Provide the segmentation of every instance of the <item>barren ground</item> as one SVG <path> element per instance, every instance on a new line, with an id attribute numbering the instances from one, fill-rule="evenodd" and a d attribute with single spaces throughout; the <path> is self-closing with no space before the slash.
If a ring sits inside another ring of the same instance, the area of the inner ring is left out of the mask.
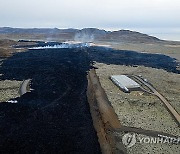
<path id="1" fill-rule="evenodd" d="M 158 98 L 142 92 L 136 91 L 130 93 L 125 93 L 123 92 L 109 80 L 109 76 L 111 75 L 130 74 L 141 75 L 149 81 L 161 94 L 165 96 L 174 108 L 180 113 L 180 103 L 179 105 L 180 100 L 179 93 L 180 89 L 179 85 L 180 85 L 180 74 L 170 73 L 165 71 L 161 69 L 150 68 L 142 66 L 135 67 L 131 67 L 118 65 L 108 65 L 101 63 L 96 63 L 95 65 L 98 69 L 96 70 L 103 88 L 104 88 L 113 107 L 115 111 L 118 116 L 120 121 L 123 125 L 130 126 L 139 127 L 145 129 L 152 130 L 161 131 L 179 136 L 180 135 L 180 131 L 177 125 L 174 120 L 161 102 Z M 136 145 L 128 149 L 128 153 L 140 154 L 149 153 L 150 151 L 154 153 L 165 153 L 170 154 L 168 153 L 178 154 L 180 149 L 177 145 L 158 144 L 152 145 L 154 144 L 141 144 L 137 143 Z M 123 134 L 120 134 L 121 137 Z"/>

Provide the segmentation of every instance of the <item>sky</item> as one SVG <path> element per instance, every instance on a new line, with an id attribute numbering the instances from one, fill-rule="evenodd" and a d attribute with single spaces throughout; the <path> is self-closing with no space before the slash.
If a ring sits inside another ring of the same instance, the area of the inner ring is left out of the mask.
<path id="1" fill-rule="evenodd" d="M 94 27 L 102 29 L 110 30 L 125 29 L 135 30 L 146 33 L 151 34 L 174 34 L 179 35 L 179 41 L 180 39 L 180 0 L 0 0 L 0 27 L 6 27 L 4 26 L 14 27 L 31 28 L 35 27 L 68 28 L 75 28 Z"/>

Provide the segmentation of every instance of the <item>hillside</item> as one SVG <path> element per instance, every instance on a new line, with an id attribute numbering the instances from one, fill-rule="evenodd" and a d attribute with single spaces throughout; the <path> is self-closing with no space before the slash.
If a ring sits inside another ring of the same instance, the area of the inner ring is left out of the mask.
<path id="1" fill-rule="evenodd" d="M 1 28 L 0 29 L 0 38 L 3 39 L 8 38 L 6 37 L 11 36 L 11 38 L 17 39 L 21 38 L 31 39 L 60 40 L 68 40 L 87 41 L 104 41 L 123 42 L 146 42 L 157 42 L 161 41 L 161 40 L 155 37 L 144 34 L 137 32 L 128 30 L 110 31 L 102 30 L 94 28 L 85 28 L 80 30 L 78 29 L 68 29 L 48 28 L 36 28 L 28 29 L 4 27 L 3 27 Z"/>

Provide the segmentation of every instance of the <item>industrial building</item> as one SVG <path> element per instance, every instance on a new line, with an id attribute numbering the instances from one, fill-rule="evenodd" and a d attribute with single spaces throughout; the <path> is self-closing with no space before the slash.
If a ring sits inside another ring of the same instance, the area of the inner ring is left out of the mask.
<path id="1" fill-rule="evenodd" d="M 134 90 L 140 88 L 140 85 L 136 82 L 127 76 L 125 75 L 114 75 L 109 78 L 113 81 L 114 85 L 115 84 L 125 92 L 130 92 L 130 90 Z"/>

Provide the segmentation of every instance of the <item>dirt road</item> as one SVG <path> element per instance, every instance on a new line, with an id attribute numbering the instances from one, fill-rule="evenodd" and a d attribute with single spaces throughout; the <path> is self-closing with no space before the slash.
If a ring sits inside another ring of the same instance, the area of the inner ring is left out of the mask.
<path id="1" fill-rule="evenodd" d="M 180 116 L 179 114 L 172 106 L 158 91 L 151 85 L 147 82 L 145 81 L 141 78 L 137 76 L 133 75 L 133 77 L 140 81 L 142 83 L 146 86 L 152 91 L 150 92 L 154 92 L 152 93 L 157 96 L 164 104 L 167 109 L 173 117 L 177 123 L 179 127 L 180 125 Z"/>

